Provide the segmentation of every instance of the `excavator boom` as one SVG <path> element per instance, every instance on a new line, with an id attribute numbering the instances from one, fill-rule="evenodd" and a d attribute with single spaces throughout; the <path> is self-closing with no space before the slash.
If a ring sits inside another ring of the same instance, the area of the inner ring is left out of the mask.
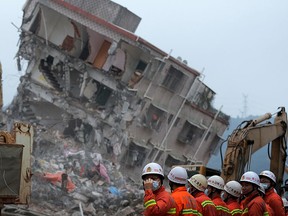
<path id="1" fill-rule="evenodd" d="M 286 157 L 286 139 L 287 135 L 286 131 L 287 127 L 287 115 L 283 106 L 275 118 L 273 123 L 261 123 L 264 121 L 269 119 L 273 116 L 269 113 L 268 113 L 253 121 L 248 121 L 246 125 L 242 128 L 238 128 L 234 130 L 229 138 L 225 155 L 222 169 L 221 176 L 226 182 L 232 180 L 239 180 L 244 171 L 248 163 L 248 170 L 251 159 L 251 155 L 258 150 L 272 141 L 271 156 L 270 165 L 270 169 L 275 175 L 277 179 L 277 185 L 281 185 L 283 181 L 283 177 L 284 173 Z"/>

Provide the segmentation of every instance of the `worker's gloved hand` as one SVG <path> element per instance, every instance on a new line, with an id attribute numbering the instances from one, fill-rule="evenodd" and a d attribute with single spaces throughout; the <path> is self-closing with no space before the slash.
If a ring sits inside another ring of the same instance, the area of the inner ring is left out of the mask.
<path id="1" fill-rule="evenodd" d="M 149 179 L 144 180 L 143 184 L 144 190 L 146 190 L 151 189 L 152 191 L 153 187 L 153 180 L 149 178 Z"/>

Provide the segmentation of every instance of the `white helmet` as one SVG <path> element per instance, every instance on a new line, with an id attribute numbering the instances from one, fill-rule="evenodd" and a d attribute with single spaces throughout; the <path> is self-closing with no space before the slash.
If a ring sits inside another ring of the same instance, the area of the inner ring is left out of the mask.
<path id="1" fill-rule="evenodd" d="M 284 207 L 288 207 L 288 202 L 286 198 L 282 197 L 282 199 Z"/>
<path id="2" fill-rule="evenodd" d="M 254 184 L 258 186 L 260 186 L 260 181 L 259 177 L 255 172 L 251 171 L 248 171 L 244 173 L 241 177 L 240 182 L 248 182 Z"/>
<path id="3" fill-rule="evenodd" d="M 231 181 L 227 182 L 225 186 L 224 185 L 224 189 L 225 191 L 233 196 L 238 197 L 240 197 L 242 188 L 241 184 L 239 182 L 232 180 L 234 181 Z"/>
<path id="4" fill-rule="evenodd" d="M 218 189 L 223 190 L 224 188 L 224 182 L 223 178 L 217 175 L 214 175 L 210 177 L 210 179 L 209 177 L 207 181 L 209 186 L 211 186 Z"/>
<path id="5" fill-rule="evenodd" d="M 188 180 L 189 183 L 198 190 L 204 192 L 207 187 L 207 180 L 205 176 L 201 174 L 196 174 L 194 175 L 189 179 Z"/>
<path id="6" fill-rule="evenodd" d="M 162 167 L 157 163 L 151 162 L 153 163 L 149 163 L 143 168 L 142 175 L 142 180 L 144 176 L 149 174 L 153 174 L 162 175 L 160 176 L 164 177 L 164 175 Z"/>
<path id="7" fill-rule="evenodd" d="M 182 167 L 179 166 L 172 168 L 168 175 L 168 179 L 172 182 L 185 185 L 187 183 L 187 179 L 188 177 L 186 169 Z"/>
<path id="8" fill-rule="evenodd" d="M 264 170 L 266 171 L 262 171 L 259 175 L 260 179 L 261 177 L 261 176 L 269 178 L 271 180 L 276 184 L 276 178 L 273 172 L 272 172 L 268 170 Z"/>

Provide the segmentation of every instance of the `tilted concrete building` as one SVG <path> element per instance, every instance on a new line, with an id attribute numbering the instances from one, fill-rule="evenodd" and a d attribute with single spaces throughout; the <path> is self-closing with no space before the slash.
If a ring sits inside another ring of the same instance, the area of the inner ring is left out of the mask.
<path id="1" fill-rule="evenodd" d="M 65 136 L 69 136 L 78 141 L 82 149 L 89 153 L 97 152 L 117 165 L 133 179 L 137 181 L 144 165 L 149 162 L 154 161 L 158 162 L 165 167 L 165 172 L 169 171 L 172 165 L 181 164 L 207 163 L 212 153 L 217 151 L 221 141 L 221 136 L 228 126 L 229 116 L 215 109 L 212 104 L 215 94 L 210 88 L 201 81 L 201 74 L 187 65 L 186 61 L 172 57 L 134 33 L 142 19 L 125 8 L 109 0 L 28 0 L 23 8 L 24 13 L 21 30 L 19 50 L 17 54 L 20 66 L 21 59 L 27 60 L 28 64 L 25 75 L 21 78 L 21 82 L 18 88 L 18 95 L 12 103 L 11 114 L 18 109 L 21 118 L 39 125 L 48 125 L 50 130 L 56 130 Z"/>

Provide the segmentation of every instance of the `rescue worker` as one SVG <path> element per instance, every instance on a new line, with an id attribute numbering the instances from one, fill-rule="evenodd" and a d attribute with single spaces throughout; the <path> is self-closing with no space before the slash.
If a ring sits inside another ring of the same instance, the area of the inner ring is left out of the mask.
<path id="1" fill-rule="evenodd" d="M 147 164 L 143 169 L 142 173 L 143 185 L 145 191 L 144 198 L 144 208 L 145 206 L 144 215 L 147 216 L 153 216 L 157 215 L 158 216 L 175 215 L 176 211 L 176 206 L 175 202 L 169 192 L 166 191 L 163 185 L 164 175 L 162 167 L 158 164 L 153 162 Z"/>
<path id="2" fill-rule="evenodd" d="M 258 191 L 259 191 L 262 198 L 264 199 L 265 195 L 265 190 L 263 186 L 263 184 L 262 186 L 260 182 L 260 185 L 258 189 Z M 273 209 L 266 203 L 265 202 L 267 210 L 267 211 L 269 214 L 269 216 L 276 216 L 274 213 Z"/>
<path id="3" fill-rule="evenodd" d="M 242 194 L 245 198 L 241 201 L 240 205 L 242 208 L 242 216 L 259 216 L 268 215 L 268 214 L 265 202 L 260 195 L 258 191 L 258 189 L 260 185 L 260 181 L 259 177 L 256 173 L 252 171 L 247 171 L 249 172 L 246 172 L 241 176 L 240 183 L 242 187 Z"/>
<path id="4" fill-rule="evenodd" d="M 276 216 L 285 216 L 285 212 L 282 199 L 281 198 L 275 191 L 274 187 L 276 186 L 276 178 L 273 172 L 272 172 L 268 170 L 264 170 L 259 174 L 260 180 L 260 184 L 264 187 L 265 191 L 264 201 L 272 208 Z"/>
<path id="5" fill-rule="evenodd" d="M 221 177 L 217 175 L 212 175 L 214 176 L 209 177 L 207 181 L 208 186 L 207 187 L 206 192 L 207 190 L 207 194 L 211 199 L 215 205 L 217 212 L 217 216 L 226 216 L 231 215 L 230 211 L 227 206 L 225 202 L 221 199 L 221 192 L 223 191 L 224 187 L 224 181 Z"/>
<path id="6" fill-rule="evenodd" d="M 194 196 L 198 204 L 198 210 L 202 215 L 203 216 L 216 216 L 217 214 L 216 208 L 213 202 L 212 201 L 204 192 L 207 187 L 207 180 L 205 176 L 201 174 L 195 174 L 189 179 L 188 180 L 188 190 L 191 195 Z"/>
<path id="7" fill-rule="evenodd" d="M 222 193 L 222 200 L 226 203 L 228 208 L 233 216 L 240 216 L 242 215 L 242 211 L 240 206 L 239 199 L 241 192 L 242 187 L 240 183 L 236 181 L 233 180 L 226 183 L 224 187 L 224 191 Z"/>
<path id="8" fill-rule="evenodd" d="M 188 176 L 187 173 L 186 169 L 182 167 L 177 166 L 177 167 L 172 168 L 168 175 L 169 185 L 172 193 L 172 197 L 173 197 L 176 204 L 176 216 L 181 215 L 185 215 L 190 216 L 195 215 L 199 215 L 196 199 L 187 191 L 186 185 Z"/>
<path id="9" fill-rule="evenodd" d="M 286 198 L 282 197 L 282 199 L 284 206 L 285 212 L 285 216 L 288 216 L 288 202 Z"/>

